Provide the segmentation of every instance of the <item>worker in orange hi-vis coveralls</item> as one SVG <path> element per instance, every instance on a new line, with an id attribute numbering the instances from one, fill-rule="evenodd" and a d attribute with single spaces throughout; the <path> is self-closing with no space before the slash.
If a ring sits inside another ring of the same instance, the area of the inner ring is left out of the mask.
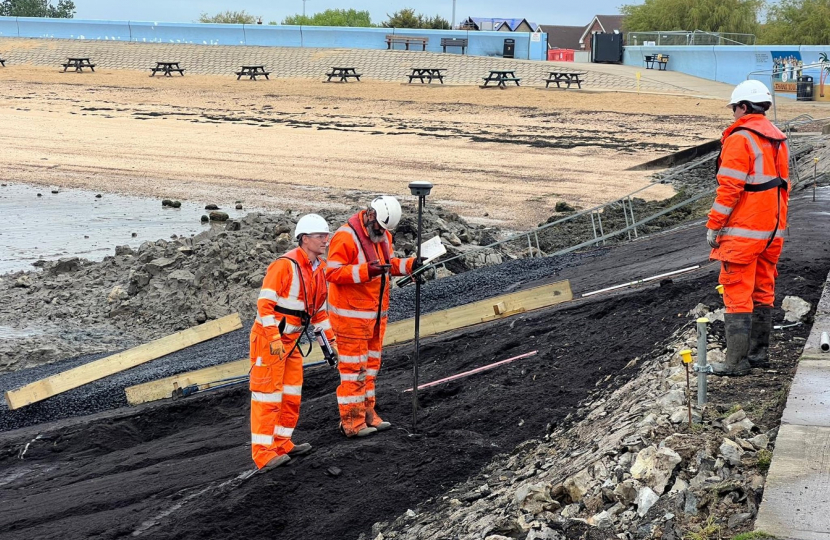
<path id="1" fill-rule="evenodd" d="M 299 415 L 303 377 L 303 360 L 299 342 L 300 337 L 311 325 L 325 332 L 330 341 L 335 341 L 326 310 L 327 286 L 324 275 L 326 264 L 320 257 L 325 253 L 330 235 L 329 227 L 324 218 L 315 214 L 308 214 L 298 221 L 295 232 L 299 247 L 278 258 L 268 268 L 257 303 L 257 316 L 250 335 L 251 442 L 253 460 L 259 469 L 268 469 L 282 465 L 294 456 L 306 453 L 312 449 L 309 443 L 295 445 L 291 440 Z"/>
<path id="2" fill-rule="evenodd" d="M 413 258 L 394 258 L 391 230 L 396 227 L 401 217 L 401 206 L 395 197 L 383 196 L 373 200 L 368 208 L 352 216 L 332 237 L 327 260 L 326 278 L 329 283 L 329 313 L 339 348 L 339 360 L 340 384 L 336 392 L 341 421 L 341 431 L 348 437 L 361 437 L 390 428 L 392 424 L 381 419 L 376 410 L 376 380 L 381 364 L 382 343 L 386 327 L 391 285 L 390 274 L 395 276 L 408 275 L 422 265 Z"/>
<path id="3" fill-rule="evenodd" d="M 729 105 L 733 111 L 735 122 L 724 132 L 717 173 L 717 194 L 707 222 L 707 241 L 712 248 L 711 259 L 723 261 L 719 281 L 723 288 L 727 348 L 725 362 L 712 364 L 715 375 L 745 375 L 754 367 L 768 367 L 768 350 L 772 321 L 771 312 L 774 300 L 776 268 L 783 246 L 783 233 L 786 229 L 789 194 L 789 153 L 785 135 L 766 118 L 765 113 L 773 101 L 767 87 L 759 81 L 749 80 L 741 83 L 734 89 Z"/>

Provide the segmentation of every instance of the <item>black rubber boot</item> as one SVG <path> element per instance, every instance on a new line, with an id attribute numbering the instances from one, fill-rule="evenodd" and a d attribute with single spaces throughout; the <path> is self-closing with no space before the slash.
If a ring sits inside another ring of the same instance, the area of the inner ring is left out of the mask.
<path id="1" fill-rule="evenodd" d="M 754 368 L 765 368 L 769 367 L 769 354 L 768 352 L 772 327 L 772 306 L 759 306 L 754 309 L 752 316 L 752 321 L 748 359 L 750 365 Z"/>
<path id="2" fill-rule="evenodd" d="M 722 363 L 712 363 L 713 374 L 720 376 L 740 376 L 748 374 L 752 367 L 747 358 L 749 347 L 752 318 L 752 313 L 726 313 L 724 317 L 727 347 L 726 352 L 726 361 Z"/>

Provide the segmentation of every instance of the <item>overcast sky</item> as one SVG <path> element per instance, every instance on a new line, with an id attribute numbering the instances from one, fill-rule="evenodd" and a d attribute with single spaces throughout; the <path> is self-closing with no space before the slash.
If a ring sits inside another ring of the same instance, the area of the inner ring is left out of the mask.
<path id="1" fill-rule="evenodd" d="M 202 11 L 212 14 L 227 10 L 244 10 L 254 15 L 262 16 L 264 22 L 274 21 L 279 22 L 286 16 L 303 12 L 303 0 L 74 0 L 77 9 L 75 19 L 136 20 L 162 22 L 195 22 Z M 639 4 L 642 0 L 543 1 L 539 0 L 456 0 L 456 23 L 469 16 L 484 17 L 522 18 L 540 24 L 567 25 L 587 25 L 595 14 L 617 14 L 621 4 L 632 3 Z M 306 0 L 306 13 L 310 14 L 327 9 L 346 9 L 369 10 L 373 22 L 379 23 L 387 19 L 386 15 L 403 8 L 410 7 L 421 13 L 431 16 L 438 14 L 450 21 L 452 14 L 452 0 Z"/>

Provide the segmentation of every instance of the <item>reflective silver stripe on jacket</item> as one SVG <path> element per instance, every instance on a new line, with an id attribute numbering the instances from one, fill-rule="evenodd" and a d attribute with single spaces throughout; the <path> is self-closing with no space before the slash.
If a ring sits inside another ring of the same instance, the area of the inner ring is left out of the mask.
<path id="1" fill-rule="evenodd" d="M 323 331 L 328 330 L 332 328 L 329 319 L 327 319 L 315 324 L 314 327 L 319 330 Z"/>
<path id="2" fill-rule="evenodd" d="M 381 352 L 379 351 L 375 351 L 369 350 L 368 352 L 368 356 L 371 358 L 381 358 Z"/>
<path id="3" fill-rule="evenodd" d="M 256 315 L 256 321 L 264 327 L 276 327 L 277 325 L 276 320 L 274 315 L 270 315 L 263 317 Z"/>
<path id="4" fill-rule="evenodd" d="M 336 306 L 329 305 L 329 313 L 339 315 L 339 316 L 371 320 L 377 318 L 377 311 L 362 311 L 347 309 L 343 309 L 335 307 Z"/>
<path id="5" fill-rule="evenodd" d="M 734 134 L 745 138 L 749 143 L 754 154 L 754 174 L 746 174 L 746 183 L 751 184 L 761 184 L 767 182 L 776 178 L 777 176 L 772 176 L 764 174 L 764 155 L 762 150 L 750 132 L 746 131 L 738 131 Z"/>
<path id="6" fill-rule="evenodd" d="M 273 442 L 273 436 L 271 435 L 256 434 L 252 433 L 251 440 L 252 444 L 257 444 L 261 445 L 270 446 Z"/>
<path id="7" fill-rule="evenodd" d="M 354 382 L 361 381 L 365 380 L 366 373 L 361 372 L 357 374 L 345 374 L 341 373 L 340 378 L 341 382 Z"/>
<path id="8" fill-rule="evenodd" d="M 733 208 L 729 207 L 726 206 L 716 202 L 714 202 L 712 208 L 714 210 L 723 214 L 727 215 L 727 216 L 731 214 L 733 210 Z"/>
<path id="9" fill-rule="evenodd" d="M 367 260 L 362 248 L 362 246 L 356 233 L 356 232 L 347 224 L 340 227 L 337 232 L 345 232 L 349 234 L 352 238 L 356 247 L 358 254 L 358 263 L 363 264 L 367 262 Z"/>
<path id="10" fill-rule="evenodd" d="M 270 300 L 277 303 L 277 296 L 275 291 L 271 289 L 262 289 L 258 298 L 259 299 L 263 299 Z"/>
<path id="11" fill-rule="evenodd" d="M 345 265 L 344 264 L 339 262 L 333 261 L 327 261 L 327 267 L 330 268 L 340 268 Z"/>
<path id="12" fill-rule="evenodd" d="M 720 167 L 717 172 L 717 176 L 725 176 L 737 180 L 745 182 L 747 178 L 748 174 L 747 172 L 729 168 L 727 167 Z"/>
<path id="13" fill-rule="evenodd" d="M 399 273 L 402 274 L 406 274 L 406 269 L 407 259 L 400 259 L 399 264 Z"/>
<path id="14" fill-rule="evenodd" d="M 352 276 L 354 283 L 360 283 L 360 266 L 358 265 L 352 265 Z"/>
<path id="15" fill-rule="evenodd" d="M 267 393 L 255 392 L 251 392 L 251 400 L 253 401 L 265 403 L 282 403 L 282 392 Z"/>
<path id="16" fill-rule="evenodd" d="M 375 378 L 378 374 L 378 370 L 374 369 L 367 369 L 366 371 L 366 375 L 369 376 L 375 376 Z"/>
<path id="17" fill-rule="evenodd" d="M 366 397 L 369 398 L 374 398 L 375 396 L 375 390 L 367 390 L 366 393 Z"/>
<path id="18" fill-rule="evenodd" d="M 770 238 L 772 234 L 772 231 L 760 231 L 749 229 L 734 227 L 726 227 L 720 230 L 720 236 L 729 236 L 752 239 L 762 240 L 766 240 Z M 775 238 L 783 238 L 785 231 L 780 229 L 776 231 Z"/>

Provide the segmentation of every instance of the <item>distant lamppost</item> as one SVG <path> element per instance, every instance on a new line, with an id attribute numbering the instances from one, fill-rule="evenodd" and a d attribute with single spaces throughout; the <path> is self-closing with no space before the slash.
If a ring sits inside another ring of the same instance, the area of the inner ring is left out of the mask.
<path id="1" fill-rule="evenodd" d="M 303 4 L 303 10 L 302 14 L 304 18 L 306 15 L 306 1 L 308 0 L 302 0 Z"/>
<path id="2" fill-rule="evenodd" d="M 456 11 L 456 0 L 453 0 L 452 7 L 452 18 L 451 29 L 454 29 L 455 25 Z"/>

